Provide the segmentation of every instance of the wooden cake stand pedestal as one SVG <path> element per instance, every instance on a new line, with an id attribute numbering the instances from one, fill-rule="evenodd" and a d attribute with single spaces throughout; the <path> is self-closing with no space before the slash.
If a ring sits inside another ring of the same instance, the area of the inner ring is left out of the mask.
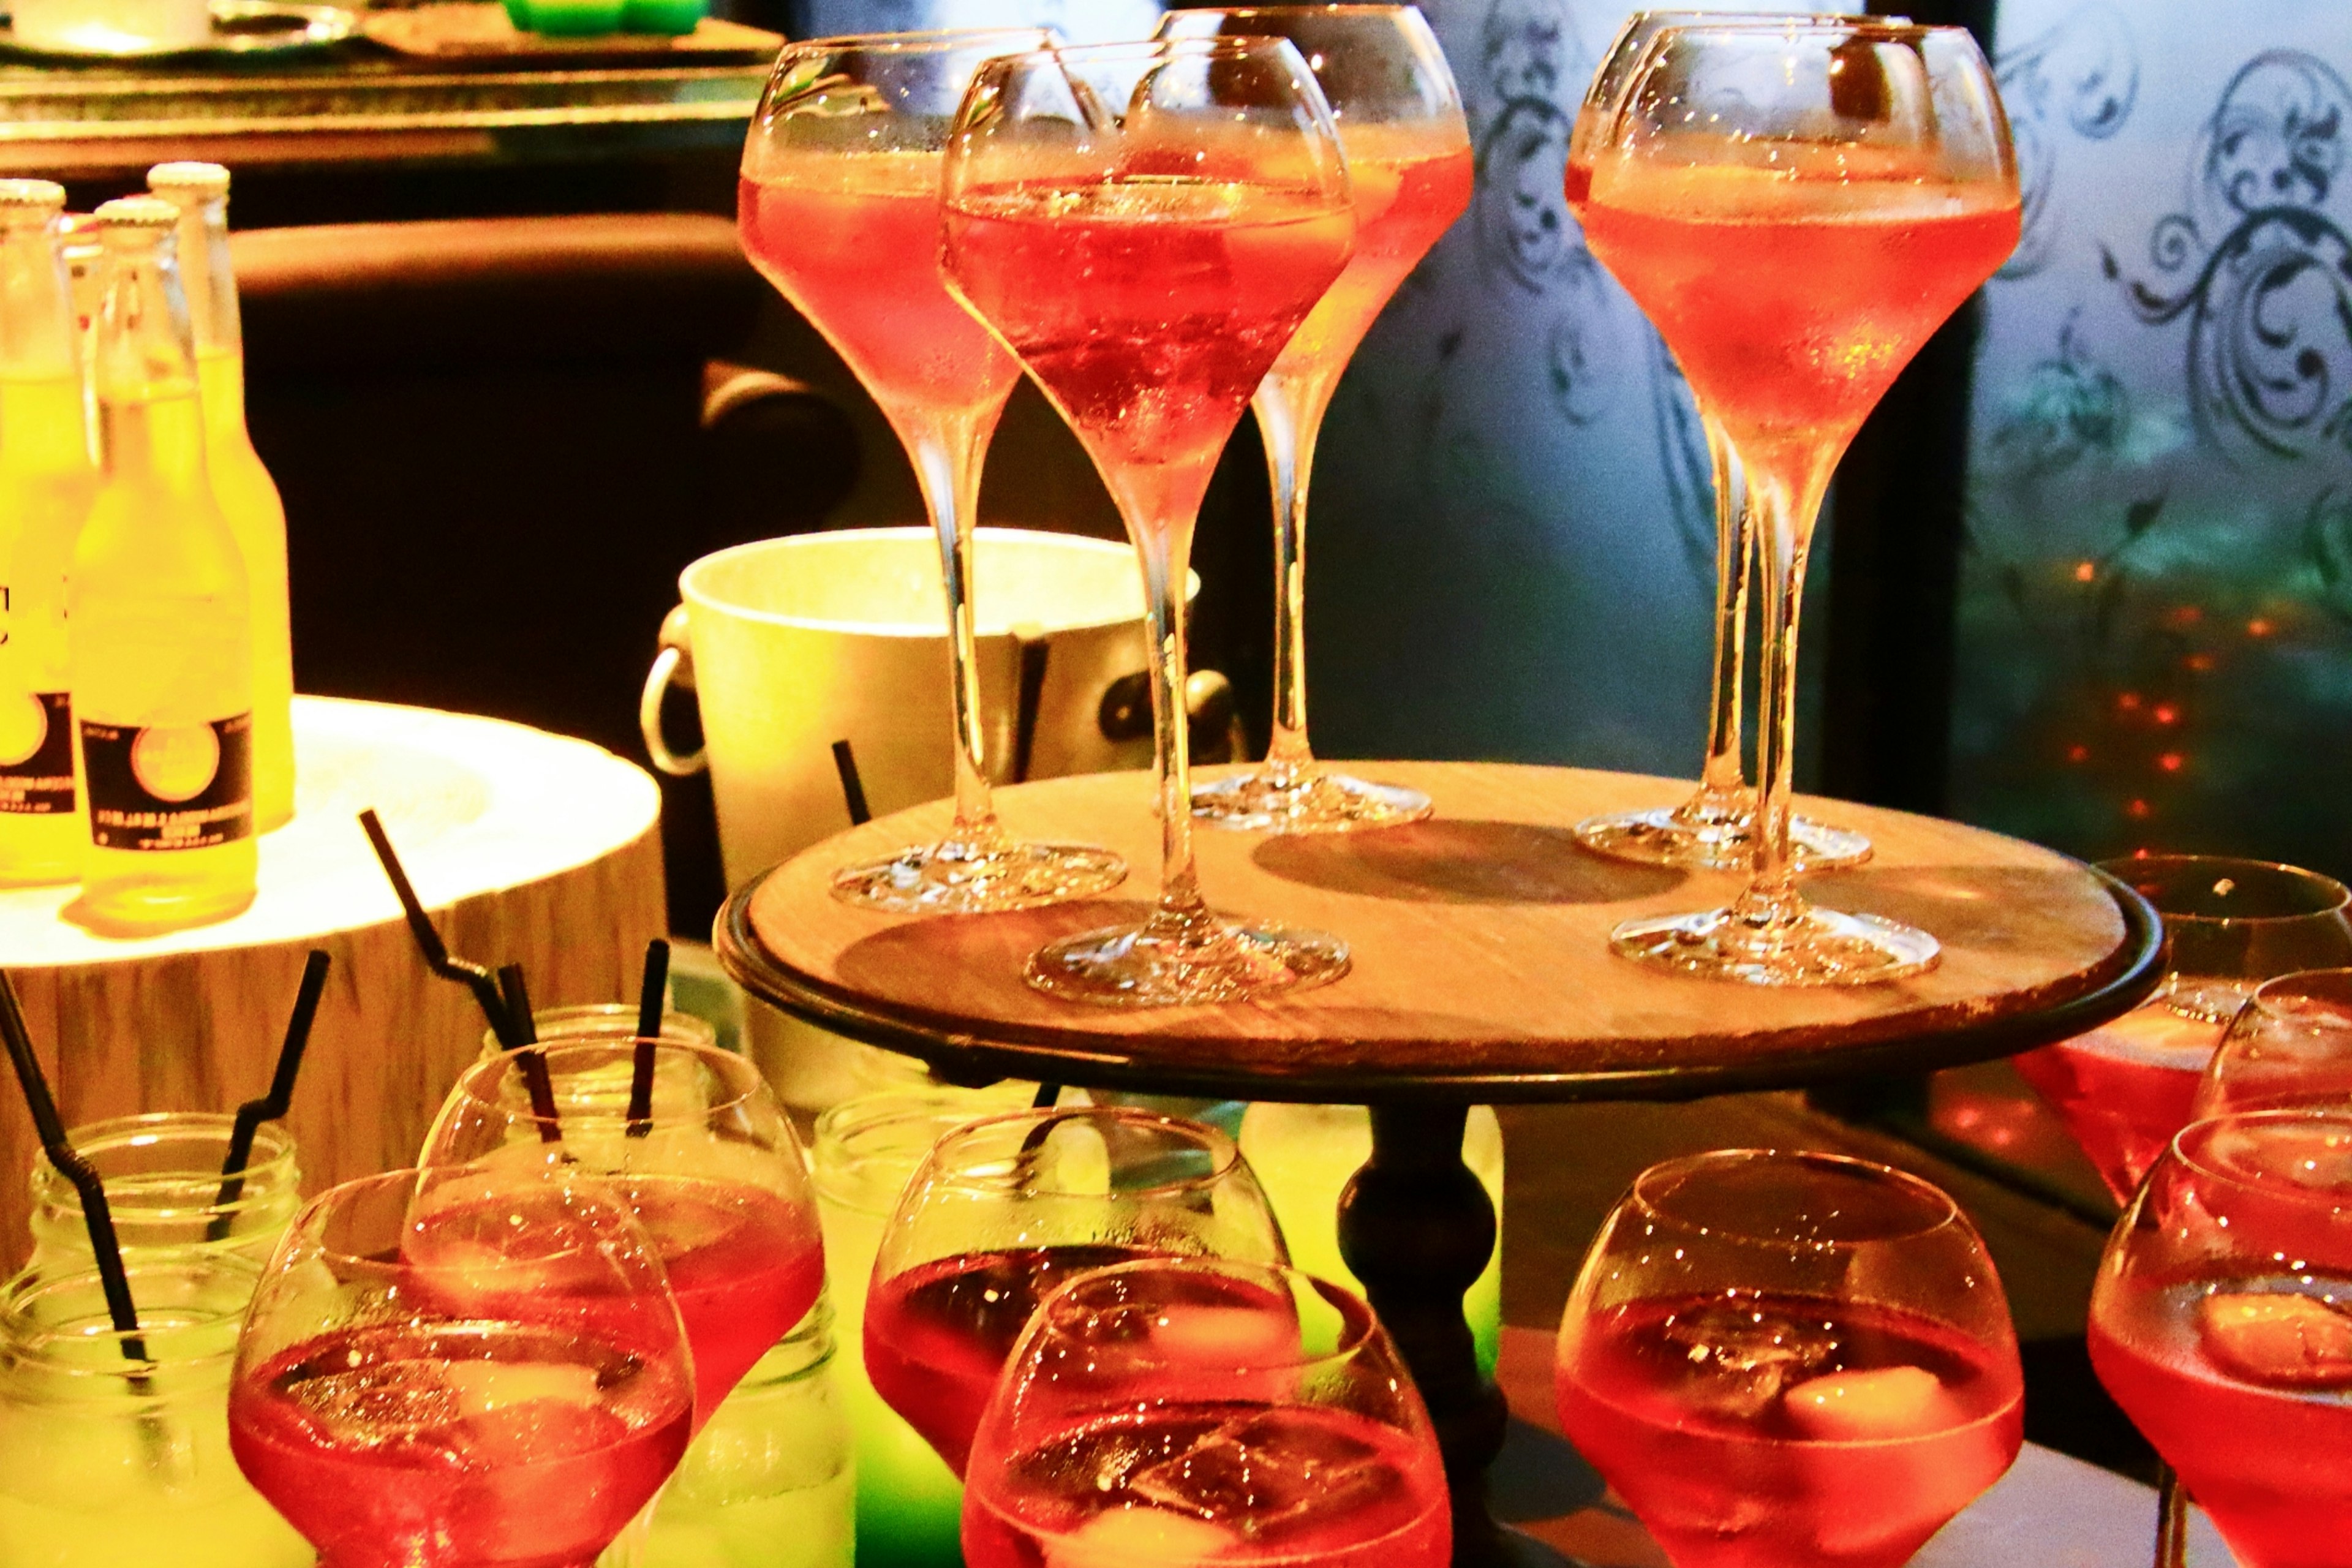
<path id="1" fill-rule="evenodd" d="M 294 703 L 299 800 L 295 821 L 261 839 L 257 899 L 242 915 L 218 924 L 135 942 L 96 937 L 63 919 L 73 888 L 0 890 L 0 963 L 13 981 L 68 1123 L 147 1110 L 229 1110 L 268 1088 L 308 949 L 324 947 L 335 960 L 289 1119 L 307 1190 L 408 1163 L 456 1074 L 478 1054 L 484 1024 L 468 993 L 426 971 L 355 815 L 374 806 L 451 950 L 483 962 L 524 963 L 537 1006 L 633 995 L 646 942 L 666 930 L 657 789 L 645 772 L 595 746 L 503 721 L 372 703 L 299 697 Z M 12 1269 L 26 1255 L 26 1173 L 38 1143 L 14 1087 L 0 1095 L 0 1264 Z"/>
<path id="2" fill-rule="evenodd" d="M 2072 1036 L 2127 1011 L 2151 993 L 2160 975 L 2161 929 L 2143 900 L 2094 869 L 2035 846 L 1954 824 L 1840 802 L 1801 801 L 1805 813 L 1868 834 L 1877 852 L 1865 867 L 1807 879 L 1807 891 L 1832 908 L 1900 918 L 1943 942 L 1939 966 L 1910 981 L 1847 989 L 1765 989 L 1661 973 L 1613 957 L 1606 935 L 1622 919 L 1726 904 L 1742 879 L 1611 862 L 1580 849 L 1569 829 L 1584 816 L 1670 803 L 1688 795 L 1687 782 L 1578 770 L 1482 764 L 1376 763 L 1361 771 L 1430 794 L 1433 820 L 1370 834 L 1292 837 L 1195 831 L 1201 882 L 1215 907 L 1338 934 L 1351 946 L 1353 971 L 1332 986 L 1261 1003 L 1137 1012 L 1059 1002 L 1024 984 L 1023 961 L 1045 941 L 1136 915 L 1151 893 L 1159 852 L 1150 775 L 1097 773 L 1003 789 L 997 808 L 1016 835 L 1109 846 L 1133 867 L 1125 897 L 986 918 L 911 919 L 850 907 L 828 896 L 835 868 L 942 833 L 950 809 L 939 802 L 874 822 L 805 850 L 735 893 L 716 933 L 721 961 L 754 994 L 820 1026 L 919 1058 L 960 1082 L 1008 1077 L 1152 1093 L 1369 1105 L 1374 1150 L 1341 1200 L 1341 1249 L 1406 1358 L 1438 1427 L 1454 1491 L 1456 1561 L 1491 1562 L 1505 1543 L 1485 1511 L 1482 1478 L 1504 1435 L 1502 1397 L 1478 1374 L 1460 1299 L 1491 1255 L 1497 1222 L 1483 1187 L 1459 1159 L 1466 1109 L 1475 1102 L 1687 1098 L 1927 1069 L 2010 1054 Z"/>

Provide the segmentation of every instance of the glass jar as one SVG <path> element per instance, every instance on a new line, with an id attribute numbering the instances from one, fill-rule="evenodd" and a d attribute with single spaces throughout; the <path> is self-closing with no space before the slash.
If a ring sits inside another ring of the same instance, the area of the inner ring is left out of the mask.
<path id="1" fill-rule="evenodd" d="M 258 1264 L 229 1253 L 149 1252 L 129 1260 L 129 1283 L 140 1311 L 139 1360 L 125 1359 L 127 1336 L 111 1329 L 99 1275 L 79 1260 L 31 1267 L 0 1288 L 0 1560 L 16 1568 L 119 1568 L 124 1564 L 173 1564 L 174 1568 L 310 1568 L 315 1552 L 246 1480 L 229 1451 L 226 1394 L 239 1329 L 259 1275 Z"/>
<path id="2" fill-rule="evenodd" d="M 638 1568 L 851 1568 L 856 1505 L 849 1414 L 835 1369 L 832 1309 L 822 1298 L 806 1319 L 757 1363 L 718 1408 L 688 1449 L 654 1508 L 650 1532 L 631 1557 Z"/>
<path id="3" fill-rule="evenodd" d="M 294 1141 L 279 1123 L 265 1123 L 257 1128 L 242 1182 L 232 1198 L 224 1204 L 222 1170 L 234 1128 L 234 1116 L 215 1113 L 159 1112 L 102 1120 L 70 1130 L 69 1141 L 103 1180 L 118 1240 L 128 1260 L 165 1251 L 241 1257 L 258 1266 L 267 1262 L 301 1202 Z M 79 1191 L 39 1153 L 36 1153 L 31 1179 L 33 1267 L 90 1268 L 91 1253 Z"/>
<path id="4" fill-rule="evenodd" d="M 859 1568 L 958 1568 L 961 1558 L 961 1483 L 924 1438 L 879 1397 L 866 1376 L 862 1351 L 864 1310 L 881 1234 L 909 1178 L 941 1134 L 1005 1107 L 978 1093 L 942 1090 L 874 1094 L 845 1101 L 818 1118 L 813 1152 L 814 1175 L 839 1335 L 852 1349 L 842 1360 L 841 1381 L 855 1436 L 856 1462 L 856 1563 Z"/>

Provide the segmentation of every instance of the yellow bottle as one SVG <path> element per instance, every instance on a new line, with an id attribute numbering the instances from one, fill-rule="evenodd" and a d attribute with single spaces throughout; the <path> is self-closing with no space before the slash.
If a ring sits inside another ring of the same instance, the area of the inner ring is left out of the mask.
<path id="1" fill-rule="evenodd" d="M 66 640 L 66 578 L 75 541 L 98 484 L 87 429 L 80 357 L 58 238 L 65 191 L 47 180 L 0 180 L 0 886 L 70 882 L 79 874 L 86 826 L 77 805 Z"/>
<path id="2" fill-rule="evenodd" d="M 291 819 L 294 812 L 295 764 L 290 713 L 293 687 L 285 512 L 278 491 L 251 442 L 246 425 L 241 322 L 227 237 L 228 170 L 212 163 L 168 163 L 149 170 L 150 191 L 179 208 L 177 258 L 188 306 L 206 430 L 206 455 L 216 500 L 245 554 L 252 599 L 255 687 L 254 730 L 254 796 L 257 830 L 267 834 Z"/>
<path id="3" fill-rule="evenodd" d="M 227 919 L 253 900 L 257 861 L 251 795 L 253 662 L 245 558 L 214 498 L 186 313 L 173 258 L 176 208 L 151 197 L 110 201 L 99 210 L 105 284 L 92 360 L 100 423 L 101 481 L 76 548 L 68 596 L 68 648 L 81 782 L 90 824 L 81 896 L 67 916 L 106 935 L 143 935 Z"/>

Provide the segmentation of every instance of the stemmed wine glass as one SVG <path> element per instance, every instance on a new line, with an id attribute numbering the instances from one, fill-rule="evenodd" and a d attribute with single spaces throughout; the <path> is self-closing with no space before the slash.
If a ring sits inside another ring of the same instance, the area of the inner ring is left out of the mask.
<path id="1" fill-rule="evenodd" d="M 749 259 L 835 346 L 884 413 L 909 455 L 940 544 L 947 606 L 955 739 L 955 821 L 947 839 L 838 872 L 833 890 L 846 900 L 891 910 L 965 913 L 1027 908 L 1104 892 L 1125 878 L 1125 863 L 1104 848 L 1018 841 L 995 818 L 985 766 L 972 603 L 972 534 L 985 452 L 1020 368 L 947 294 L 937 273 L 940 177 L 949 127 L 972 70 L 986 57 L 1046 47 L 1054 36 L 1034 28 L 851 36 L 790 44 L 781 53 L 747 137 L 739 187 L 739 234 Z"/>
<path id="2" fill-rule="evenodd" d="M 972 1441 L 961 1537 L 970 1568 L 1023 1568 L 1040 1563 L 1135 1563 L 1176 1568 L 1252 1563 L 1312 1568 L 1437 1568 L 1449 1562 L 1452 1519 L 1436 1436 L 1403 1364 L 1368 1306 L 1352 1293 L 1290 1269 L 1223 1260 L 1156 1258 L 1104 1269 L 1066 1283 L 1043 1303 L 1021 1338 Z"/>
<path id="3" fill-rule="evenodd" d="M 232 1448 L 244 1474 L 320 1552 L 322 1567 L 585 1568 L 656 1493 L 685 1451 L 694 1411 L 694 1378 L 679 1314 L 648 1237 L 599 1184 L 541 1172 L 456 1168 L 373 1176 L 328 1190 L 299 1214 L 262 1277 L 240 1340 L 228 1410 Z"/>
<path id="4" fill-rule="evenodd" d="M 1394 291 L 1469 203 L 1473 176 L 1471 144 L 1459 93 L 1438 42 L 1419 10 L 1409 4 L 1257 6 L 1168 11 L 1158 36 L 1191 38 L 1248 35 L 1286 37 L 1304 55 L 1330 107 L 1353 186 L 1356 245 L 1345 269 L 1280 353 L 1252 400 L 1267 454 L 1273 492 L 1276 549 L 1275 700 L 1271 746 L 1263 765 L 1192 788 L 1192 814 L 1221 826 L 1280 833 L 1341 832 L 1411 822 L 1428 816 L 1432 803 L 1421 792 L 1337 773 L 1315 759 L 1308 744 L 1304 618 L 1304 547 L 1309 486 L 1319 429 L 1345 367 Z"/>
<path id="5" fill-rule="evenodd" d="M 2006 121 L 1984 58 L 1963 28 L 1805 24 L 1778 27 L 1691 26 L 1661 29 L 1640 58 L 1607 136 L 1595 147 L 1584 220 L 1587 244 L 1637 300 L 1675 353 L 1702 405 L 1714 410 L 1738 457 L 1765 568 L 1759 817 L 1749 886 L 1728 909 L 1624 922 L 1612 936 L 1619 954 L 1707 976 L 1772 985 L 1859 984 L 1918 973 L 1937 962 L 1936 939 L 1895 921 L 1815 908 L 1795 888 L 1790 832 L 1798 616 L 1811 539 L 1832 472 L 1855 430 L 1920 344 L 2013 249 L 2020 230 L 2019 185 Z"/>
<path id="6" fill-rule="evenodd" d="M 1630 1506 L 1678 1568 L 1896 1568 L 2008 1469 L 2022 1443 L 2022 1373 L 2008 1306 L 1982 1241 L 1948 1195 L 1917 1178 L 1867 1162 L 1826 1154 L 1746 1150 L 1713 1152 L 1662 1163 L 1638 1176 L 1587 1252 L 1560 1327 L 1555 1384 L 1563 1431 Z"/>
<path id="7" fill-rule="evenodd" d="M 875 1390 L 962 1476 L 976 1424 L 1016 1340 L 1041 1300 L 1079 1273 L 1155 1255 L 1212 1255 L 1259 1263 L 1287 1263 L 1287 1254 L 1270 1205 L 1233 1141 L 1206 1125 L 1131 1110 L 1089 1108 L 1019 1112 L 982 1120 L 942 1136 L 908 1184 L 877 1250 L 865 1318 L 865 1362 Z"/>
<path id="8" fill-rule="evenodd" d="M 2242 1568 L 2311 1568 L 2339 1562 L 2352 1533 L 2352 1472 L 2342 1458 L 2352 1439 L 2352 1116 L 2339 1112 L 2274 1110 L 2222 1116 L 2184 1128 L 2158 1161 L 2116 1228 L 2102 1259 L 2090 1305 L 2087 1344 L 2099 1380 L 2206 1510 Z M 2170 1518 L 2160 1529 L 2159 1563 L 2179 1531 Z"/>
<path id="9" fill-rule="evenodd" d="M 2157 994 L 2129 1015 L 2085 1034 L 2012 1058 L 2016 1069 L 2060 1114 L 2118 1203 L 2126 1202 L 2174 1134 L 2190 1120 L 2199 1083 L 2228 1026 L 2257 984 L 2305 969 L 2352 964 L 2352 892 L 2332 879 L 2288 866 L 2226 856 L 2152 856 L 2105 861 L 2101 868 L 2133 886 L 2157 910 L 2166 932 L 2168 973 Z"/>
<path id="10" fill-rule="evenodd" d="M 1744 480 L 1721 421 L 1704 398 L 1696 405 L 1709 457 L 1717 520 L 1716 608 L 1706 750 L 1698 790 L 1680 805 L 1597 816 L 1580 822 L 1573 830 L 1580 842 L 1597 852 L 1626 861 L 1735 870 L 1753 863 L 1757 796 L 1745 779 L 1742 740 L 1746 634 L 1755 543 L 1748 525 Z M 1666 27 L 1696 25 L 1771 27 L 1859 22 L 1825 14 L 1713 13 L 1682 10 L 1637 11 L 1622 26 L 1588 89 L 1572 129 L 1565 166 L 1565 198 L 1572 213 L 1583 222 L 1596 150 L 1607 138 L 1637 65 L 1653 39 Z M 1872 847 L 1864 836 L 1791 815 L 1790 858 L 1799 870 L 1855 865 L 1868 858 Z"/>
<path id="11" fill-rule="evenodd" d="M 2352 1110 L 2352 967 L 2305 971 L 2269 980 L 2255 989 L 2229 1026 L 2197 1086 L 2189 1114 L 2192 1121 L 2257 1110 L 2301 1108 Z"/>
<path id="12" fill-rule="evenodd" d="M 460 1077 L 426 1135 L 419 1163 L 522 1172 L 551 1171 L 601 1180 L 643 1227 L 666 1271 L 694 1352 L 696 1432 L 740 1380 L 814 1304 L 824 1281 L 822 1241 L 806 1162 L 793 1131 L 755 1068 L 745 1058 L 714 1047 L 667 1040 L 600 1041 L 522 1047 L 474 1064 Z M 647 1101 L 632 1105 L 633 1072 L 641 1049 L 652 1057 Z M 539 1067 L 547 1080 L 537 1100 L 529 1079 Z"/>
<path id="13" fill-rule="evenodd" d="M 1028 983 L 1057 995 L 1108 1005 L 1160 1005 L 1239 1001 L 1337 979 L 1348 967 L 1345 944 L 1319 932 L 1225 920 L 1209 910 L 1193 868 L 1185 701 L 1184 578 L 1197 511 L 1223 445 L 1267 371 L 1346 264 L 1355 227 L 1349 179 L 1328 110 L 1303 58 L 1285 39 L 1215 37 L 1046 51 L 990 61 L 980 68 L 958 114 L 945 168 L 943 270 L 954 293 L 1007 344 L 1076 433 L 1115 498 L 1143 566 L 1150 643 L 1163 868 L 1159 905 L 1147 921 L 1068 936 L 1042 948 L 1027 963 Z"/>

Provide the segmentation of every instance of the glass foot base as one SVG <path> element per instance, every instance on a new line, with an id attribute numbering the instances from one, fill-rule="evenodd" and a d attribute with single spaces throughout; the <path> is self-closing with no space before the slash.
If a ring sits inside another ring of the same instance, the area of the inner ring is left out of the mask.
<path id="1" fill-rule="evenodd" d="M 983 848 L 950 839 L 931 846 L 911 847 L 887 859 L 842 868 L 834 878 L 832 893 L 845 902 L 893 912 L 948 914 L 997 912 L 1034 908 L 1100 894 L 1118 885 L 1127 876 L 1126 863 L 1111 851 L 1085 846 L 1007 842 Z"/>
<path id="2" fill-rule="evenodd" d="M 1611 948 L 1622 957 L 1700 976 L 1760 985 L 1820 987 L 1867 984 L 1905 978 L 1932 970 L 1939 957 L 1939 943 L 1928 933 L 1891 920 L 1804 906 L 1790 918 L 1765 922 L 1748 921 L 1729 909 L 1626 921 L 1612 931 Z"/>
<path id="3" fill-rule="evenodd" d="M 1397 826 L 1423 819 L 1432 813 L 1428 795 L 1404 787 L 1369 782 L 1312 767 L 1303 773 L 1285 776 L 1265 769 L 1194 785 L 1191 795 L 1193 817 L 1223 827 L 1284 834 L 1341 833 Z"/>
<path id="4" fill-rule="evenodd" d="M 1700 869 L 1746 871 L 1752 868 L 1754 843 L 1752 811 L 1731 814 L 1696 812 L 1687 807 L 1664 807 L 1591 817 L 1577 824 L 1572 832 L 1580 844 L 1598 854 L 1623 861 Z M 1874 849 L 1864 835 L 1797 816 L 1791 819 L 1792 863 L 1799 872 L 1853 867 L 1868 860 Z"/>
<path id="5" fill-rule="evenodd" d="M 1231 921 L 1204 912 L 1192 918 L 1160 913 L 1139 924 L 1089 931 L 1053 942 L 1032 955 L 1024 974 L 1029 985 L 1060 998 L 1104 1005 L 1146 1007 L 1221 1004 L 1256 999 L 1328 984 L 1346 974 L 1350 963 L 1345 942 L 1322 932 L 1273 925 Z"/>

